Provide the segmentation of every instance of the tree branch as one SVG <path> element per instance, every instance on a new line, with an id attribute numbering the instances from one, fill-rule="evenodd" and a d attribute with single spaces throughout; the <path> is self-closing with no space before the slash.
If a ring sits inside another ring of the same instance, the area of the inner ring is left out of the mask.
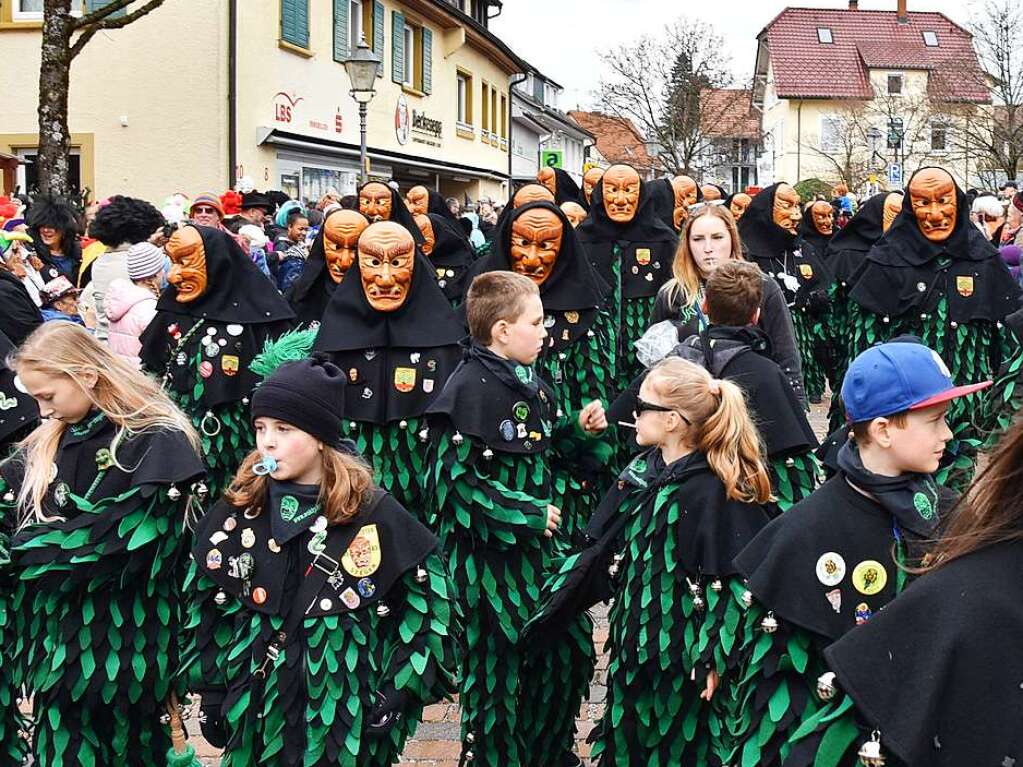
<path id="1" fill-rule="evenodd" d="M 101 30 L 122 28 L 145 16 L 162 5 L 166 0 L 150 0 L 137 9 L 117 18 L 109 18 L 110 14 L 127 6 L 133 0 L 114 0 L 108 5 L 74 22 L 74 29 L 82 32 L 70 48 L 70 55 L 72 60 L 77 56 L 96 33 Z"/>

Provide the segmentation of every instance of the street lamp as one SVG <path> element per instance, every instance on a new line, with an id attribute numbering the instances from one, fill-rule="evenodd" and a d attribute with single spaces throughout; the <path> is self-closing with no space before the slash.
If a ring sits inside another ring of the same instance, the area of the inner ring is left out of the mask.
<path id="1" fill-rule="evenodd" d="M 352 86 L 350 93 L 359 106 L 360 126 L 360 185 L 365 184 L 367 180 L 367 145 L 366 141 L 367 121 L 367 106 L 375 94 L 375 82 L 380 60 L 369 47 L 363 35 L 353 55 L 344 61 L 344 65 Z"/>

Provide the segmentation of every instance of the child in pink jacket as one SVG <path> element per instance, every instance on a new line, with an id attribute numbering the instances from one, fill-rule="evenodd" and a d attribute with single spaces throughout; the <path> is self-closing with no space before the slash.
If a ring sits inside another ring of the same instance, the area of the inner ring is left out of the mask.
<path id="1" fill-rule="evenodd" d="M 127 255 L 127 267 L 130 281 L 119 278 L 110 283 L 104 301 L 104 307 L 109 323 L 108 343 L 112 351 L 139 367 L 140 336 L 156 314 L 157 301 L 162 287 L 165 264 L 165 258 L 162 250 L 147 242 L 131 245 Z"/>

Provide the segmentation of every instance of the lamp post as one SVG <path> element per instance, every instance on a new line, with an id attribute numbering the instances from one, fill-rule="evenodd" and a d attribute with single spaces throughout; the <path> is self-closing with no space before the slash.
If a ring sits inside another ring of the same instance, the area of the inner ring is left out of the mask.
<path id="1" fill-rule="evenodd" d="M 367 182 L 367 106 L 375 94 L 375 82 L 380 60 L 369 47 L 363 35 L 354 53 L 343 63 L 351 83 L 350 94 L 359 105 L 360 127 L 360 186 Z"/>

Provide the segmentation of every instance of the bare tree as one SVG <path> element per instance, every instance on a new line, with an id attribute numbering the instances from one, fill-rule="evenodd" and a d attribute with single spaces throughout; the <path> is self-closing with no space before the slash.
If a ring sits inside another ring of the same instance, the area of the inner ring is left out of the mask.
<path id="1" fill-rule="evenodd" d="M 149 0 L 135 9 L 121 13 L 135 0 L 113 0 L 86 14 L 76 18 L 71 12 L 72 0 L 44 0 L 38 110 L 39 138 L 38 166 L 39 192 L 66 196 L 70 191 L 70 133 L 68 125 L 68 97 L 72 62 L 98 31 L 122 28 L 151 12 L 163 4 L 164 0 Z"/>
<path id="2" fill-rule="evenodd" d="M 597 96 L 602 112 L 631 121 L 647 140 L 658 145 L 659 158 L 667 171 L 673 174 L 686 173 L 699 175 L 699 159 L 709 148 L 715 137 L 708 135 L 707 126 L 716 122 L 705 112 L 710 108 L 700 94 L 709 89 L 725 88 L 732 84 L 731 63 L 722 39 L 708 23 L 680 18 L 657 36 L 645 35 L 614 50 L 606 60 L 608 73 L 600 82 Z M 723 109 L 719 99 L 712 109 Z"/>
<path id="3" fill-rule="evenodd" d="M 1023 9 L 1016 0 L 988 0 L 972 14 L 974 20 L 970 27 L 979 61 L 982 67 L 981 71 L 952 62 L 940 72 L 933 73 L 935 110 L 947 124 L 946 142 L 956 151 L 976 160 L 978 172 L 987 184 L 994 185 L 1001 178 L 1015 179 L 1023 167 Z M 951 87 L 956 78 L 991 92 L 991 104 L 979 104 L 956 98 L 956 90 Z"/>
<path id="4" fill-rule="evenodd" d="M 869 102 L 849 101 L 828 118 L 827 131 L 822 130 L 821 135 L 816 137 L 811 135 L 807 141 L 803 141 L 801 145 L 815 156 L 827 162 L 832 168 L 836 176 L 853 190 L 859 188 L 878 164 L 879 158 L 874 155 L 875 145 L 870 138 L 873 127 Z"/>

